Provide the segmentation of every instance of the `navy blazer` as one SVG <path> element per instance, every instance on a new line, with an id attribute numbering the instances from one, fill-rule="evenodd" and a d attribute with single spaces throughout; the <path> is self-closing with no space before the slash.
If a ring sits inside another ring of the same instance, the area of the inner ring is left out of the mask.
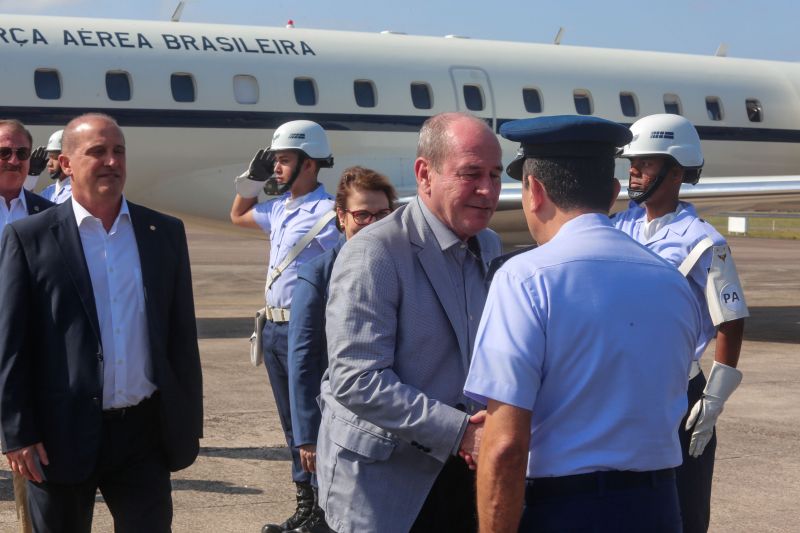
<path id="1" fill-rule="evenodd" d="M 340 250 L 345 242 L 345 238 L 343 234 L 336 246 L 299 267 L 297 283 L 294 290 L 288 333 L 288 372 L 290 409 L 292 420 L 294 446 L 309 444 L 316 444 L 321 418 L 321 414 L 317 399 L 320 393 L 320 385 L 323 374 L 328 365 L 327 346 L 325 331 L 325 312 L 328 296 L 328 288 L 334 263 Z"/>
<path id="2" fill-rule="evenodd" d="M 74 483 L 85 480 L 95 467 L 100 443 L 102 418 L 103 352 L 94 295 L 71 202 L 65 203 L 5 226 L 0 257 L 0 398 L 0 438 L 3 452 L 43 442 L 51 464 L 42 468 L 49 482 Z M 191 465 L 198 453 L 202 427 L 202 385 L 187 243 L 182 221 L 128 202 L 129 210 L 140 257 L 153 377 L 159 392 L 160 429 L 165 460 L 172 471 Z"/>
<path id="3" fill-rule="evenodd" d="M 37 194 L 23 188 L 23 193 L 25 197 L 26 206 L 27 206 L 28 215 L 32 215 L 40 213 L 47 209 L 56 205 L 56 204 L 48 200 Z"/>

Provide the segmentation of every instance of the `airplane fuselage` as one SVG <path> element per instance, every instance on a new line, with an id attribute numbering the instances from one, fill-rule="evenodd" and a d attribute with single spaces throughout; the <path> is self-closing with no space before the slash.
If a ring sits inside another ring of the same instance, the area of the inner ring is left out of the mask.
<path id="1" fill-rule="evenodd" d="M 321 176 L 330 192 L 344 168 L 358 163 L 388 174 L 402 195 L 414 194 L 413 164 L 417 132 L 424 119 L 441 111 L 464 110 L 486 119 L 496 130 L 503 122 L 519 118 L 585 112 L 627 124 L 643 116 L 668 110 L 680 112 L 698 126 L 706 161 L 701 185 L 713 185 L 715 175 L 752 182 L 774 176 L 800 174 L 800 109 L 798 105 L 800 65 L 782 62 L 451 38 L 315 30 L 142 21 L 19 16 L 4 16 L 0 21 L 1 116 L 18 118 L 31 127 L 38 145 L 75 115 L 92 110 L 112 114 L 123 127 L 128 145 L 128 197 L 159 208 L 221 218 L 227 216 L 233 194 L 232 177 L 240 173 L 256 150 L 268 144 L 275 127 L 288 120 L 303 118 L 317 121 L 329 132 L 336 165 Z M 506 163 L 517 147 L 501 139 Z M 504 189 L 512 201 L 516 190 L 511 182 Z M 625 162 L 619 163 L 618 177 L 627 177 Z"/>

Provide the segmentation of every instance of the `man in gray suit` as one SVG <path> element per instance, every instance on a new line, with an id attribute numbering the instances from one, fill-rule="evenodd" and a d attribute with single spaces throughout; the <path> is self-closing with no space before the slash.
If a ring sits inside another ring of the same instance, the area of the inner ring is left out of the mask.
<path id="1" fill-rule="evenodd" d="M 326 319 L 330 367 L 322 381 L 322 422 L 318 440 L 317 469 L 320 502 L 331 528 L 339 532 L 475 531 L 474 476 L 458 452 L 468 453 L 479 439 L 484 414 L 481 406 L 462 394 L 472 347 L 486 295 L 485 275 L 488 262 L 501 253 L 499 238 L 487 226 L 498 202 L 502 169 L 500 145 L 491 129 L 481 120 L 465 114 L 450 113 L 433 116 L 421 128 L 415 165 L 419 196 L 404 207 L 359 233 L 343 247 L 333 269 Z"/>

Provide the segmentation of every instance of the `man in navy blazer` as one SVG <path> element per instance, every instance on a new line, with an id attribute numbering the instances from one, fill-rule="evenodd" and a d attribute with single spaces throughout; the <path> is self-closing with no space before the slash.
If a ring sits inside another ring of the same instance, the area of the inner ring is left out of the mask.
<path id="1" fill-rule="evenodd" d="M 115 521 L 115 531 L 170 532 L 172 515 L 170 472 L 189 466 L 197 456 L 202 429 L 202 387 L 187 243 L 181 221 L 126 201 L 122 193 L 125 181 L 125 141 L 121 130 L 109 116 L 91 113 L 75 119 L 66 127 L 60 163 L 73 182 L 73 199 L 38 215 L 16 221 L 5 228 L 0 243 L 0 302 L 0 440 L 12 470 L 28 479 L 29 509 L 36 531 L 90 532 L 96 488 L 100 489 Z"/>
<path id="2" fill-rule="evenodd" d="M 26 180 L 30 171 L 32 155 L 32 136 L 22 123 L 13 119 L 1 119 L 0 124 L 0 232 L 9 223 L 43 211 L 55 204 L 25 189 Z M 33 530 L 27 512 L 26 478 L 14 473 L 13 480 L 15 504 L 22 532 L 29 533 Z"/>

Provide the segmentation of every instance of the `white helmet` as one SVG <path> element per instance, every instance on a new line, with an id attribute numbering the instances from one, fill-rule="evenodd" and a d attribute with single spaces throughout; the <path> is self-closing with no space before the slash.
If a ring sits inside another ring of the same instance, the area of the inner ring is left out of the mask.
<path id="1" fill-rule="evenodd" d="M 655 114 L 643 118 L 635 122 L 630 128 L 633 135 L 631 143 L 624 147 L 620 157 L 627 158 L 652 156 L 659 155 L 668 156 L 684 168 L 689 169 L 699 169 L 703 167 L 704 161 L 698 133 L 692 123 L 682 116 L 673 114 Z"/>
<path id="2" fill-rule="evenodd" d="M 46 149 L 47 152 L 62 152 L 62 143 L 63 129 L 55 132 L 50 136 Z"/>
<path id="3" fill-rule="evenodd" d="M 328 168 L 333 166 L 333 157 L 325 131 L 319 124 L 306 120 L 298 120 L 285 123 L 275 130 L 269 150 L 271 152 L 286 150 L 296 150 L 302 152 L 310 159 L 317 161 L 321 167 Z"/>

